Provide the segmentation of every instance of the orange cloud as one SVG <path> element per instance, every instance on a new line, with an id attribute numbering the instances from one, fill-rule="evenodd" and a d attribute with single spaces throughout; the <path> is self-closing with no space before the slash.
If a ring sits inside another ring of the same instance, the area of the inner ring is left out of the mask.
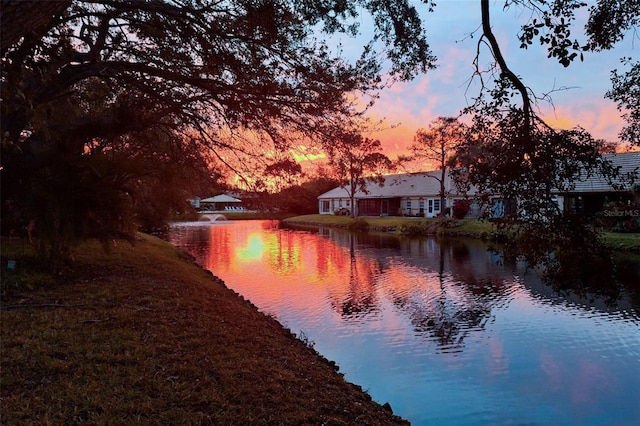
<path id="1" fill-rule="evenodd" d="M 548 111 L 544 116 L 547 122 L 554 127 L 562 129 L 567 129 L 579 126 L 590 132 L 594 138 L 612 141 L 618 140 L 618 134 L 625 123 L 616 107 L 614 103 L 605 99 L 578 98 L 570 104 L 557 106 L 554 111 Z"/>

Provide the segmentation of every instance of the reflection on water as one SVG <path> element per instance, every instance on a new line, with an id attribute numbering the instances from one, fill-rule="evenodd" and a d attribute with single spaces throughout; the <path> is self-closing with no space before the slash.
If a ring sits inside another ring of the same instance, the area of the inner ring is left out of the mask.
<path id="1" fill-rule="evenodd" d="M 482 243 L 474 240 L 437 241 L 429 238 L 410 238 L 378 234 L 357 234 L 335 229 L 304 231 L 280 229 L 274 221 L 242 221 L 210 224 L 183 224 L 172 227 L 170 241 L 192 253 L 199 263 L 224 280 L 228 286 L 252 301 L 260 310 L 275 317 L 294 332 L 303 332 L 321 354 L 337 363 L 347 379 L 364 387 L 379 403 L 390 402 L 396 413 L 416 424 L 637 424 L 640 414 L 640 315 L 624 292 L 614 305 L 599 299 L 557 294 L 521 265 L 507 265 L 499 254 L 490 253 Z"/>

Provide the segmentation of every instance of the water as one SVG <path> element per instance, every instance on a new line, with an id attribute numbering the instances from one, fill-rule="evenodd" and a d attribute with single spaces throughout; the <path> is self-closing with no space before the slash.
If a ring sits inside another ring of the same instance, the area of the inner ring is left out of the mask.
<path id="1" fill-rule="evenodd" d="M 490 253 L 481 242 L 472 240 L 438 241 L 431 239 L 372 234 L 359 235 L 341 230 L 300 231 L 280 229 L 274 221 L 227 222 L 178 224 L 172 228 L 169 241 L 193 254 L 199 263 L 224 280 L 227 285 L 253 302 L 262 312 L 271 315 L 311 344 L 325 357 L 336 362 L 346 379 L 363 387 L 379 403 L 389 402 L 396 413 L 417 425 L 635 425 L 640 424 L 640 311 L 624 292 L 617 302 L 557 294 L 521 265 L 506 265 L 500 255 Z"/>

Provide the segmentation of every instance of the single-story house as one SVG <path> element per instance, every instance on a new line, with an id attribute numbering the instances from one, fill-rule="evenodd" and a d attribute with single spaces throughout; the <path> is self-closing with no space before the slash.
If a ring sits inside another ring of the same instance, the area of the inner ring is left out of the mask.
<path id="1" fill-rule="evenodd" d="M 207 211 L 241 211 L 245 209 L 241 206 L 242 200 L 239 199 L 226 194 L 220 194 L 215 196 L 199 200 L 200 208 Z"/>
<path id="2" fill-rule="evenodd" d="M 445 203 L 441 206 L 439 179 L 442 171 L 433 171 L 418 173 L 400 174 L 385 176 L 382 185 L 371 182 L 367 187 L 367 192 L 357 191 L 355 195 L 355 206 L 352 207 L 348 189 L 344 187 L 334 188 L 318 197 L 319 214 L 349 213 L 354 208 L 356 216 L 405 216 L 436 217 L 454 204 L 455 200 L 476 195 L 473 188 L 465 194 L 459 193 L 447 170 L 445 177 Z M 604 201 L 632 201 L 634 196 L 634 185 L 623 179 L 619 179 L 611 185 L 607 179 L 601 175 L 585 176 L 575 182 L 575 188 L 569 192 L 558 191 L 554 194 L 561 209 L 591 215 L 603 210 Z M 606 155 L 614 168 L 619 168 L 621 176 L 631 173 L 640 174 L 640 152 L 631 152 Z M 498 217 L 503 215 L 506 203 L 496 195 L 492 208 L 491 216 Z M 481 213 L 475 202 L 468 217 L 476 217 Z"/>
<path id="3" fill-rule="evenodd" d="M 640 151 L 605 155 L 604 157 L 610 161 L 612 167 L 619 170 L 619 175 L 613 181 L 599 174 L 590 177 L 584 174 L 574 182 L 574 188 L 567 192 L 557 192 L 557 198 L 561 209 L 566 212 L 570 211 L 589 216 L 593 216 L 597 213 L 603 211 L 605 202 L 623 202 L 629 204 L 640 202 L 638 198 L 640 194 Z M 628 179 L 635 176 L 635 182 Z"/>
<path id="4" fill-rule="evenodd" d="M 440 183 L 441 171 L 432 171 L 420 173 L 398 174 L 385 176 L 382 185 L 371 182 L 367 187 L 367 192 L 357 191 L 355 195 L 355 206 L 351 206 L 351 201 L 348 189 L 344 187 L 335 188 L 323 194 L 318 197 L 320 214 L 335 214 L 339 212 L 349 213 L 354 208 L 356 216 L 408 216 L 435 217 L 452 205 L 455 200 L 464 198 L 464 194 L 459 193 L 448 173 L 445 174 L 445 191 L 446 195 L 444 205 L 441 205 L 440 192 Z"/>

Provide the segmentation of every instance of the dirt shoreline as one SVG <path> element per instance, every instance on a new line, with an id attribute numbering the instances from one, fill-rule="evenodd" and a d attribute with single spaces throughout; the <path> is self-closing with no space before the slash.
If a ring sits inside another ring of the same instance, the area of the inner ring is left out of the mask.
<path id="1" fill-rule="evenodd" d="M 333 364 L 275 320 L 261 313 L 249 302 L 225 286 L 223 282 L 198 266 L 183 252 L 154 237 L 143 235 L 133 247 L 120 242 L 105 254 L 94 241 L 77 248 L 73 270 L 59 277 L 53 277 L 34 268 L 28 246 L 23 242 L 3 241 L 2 257 L 1 344 L 0 406 L 3 424 L 72 424 L 76 423 L 125 424 L 334 425 L 397 425 L 409 424 L 375 401 L 358 386 L 346 381 Z M 7 269 L 8 260 L 15 260 L 15 269 Z"/>

